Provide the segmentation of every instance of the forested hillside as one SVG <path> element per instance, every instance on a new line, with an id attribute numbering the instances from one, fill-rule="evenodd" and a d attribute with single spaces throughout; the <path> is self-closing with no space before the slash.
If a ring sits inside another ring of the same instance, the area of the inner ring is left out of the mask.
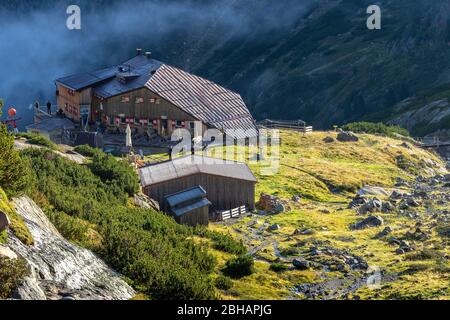
<path id="1" fill-rule="evenodd" d="M 0 94 L 10 103 L 26 107 L 37 97 L 44 99 L 54 95 L 52 81 L 59 76 L 78 71 L 86 71 L 127 59 L 139 47 L 152 51 L 155 58 L 201 75 L 241 93 L 256 118 L 301 118 L 316 126 L 323 127 L 359 120 L 375 120 L 399 122 L 416 134 L 422 135 L 444 128 L 450 128 L 447 114 L 433 115 L 421 120 L 420 113 L 410 121 L 410 109 L 421 110 L 436 97 L 444 100 L 444 108 L 448 109 L 449 71 L 450 65 L 449 28 L 450 0 L 379 1 L 382 11 L 382 30 L 370 31 L 366 28 L 366 8 L 373 2 L 366 0 L 349 0 L 227 1 L 164 0 L 144 1 L 81 1 L 83 24 L 81 32 L 70 32 L 65 29 L 65 10 L 69 2 L 63 0 L 44 2 L 22 0 L 6 2 L 2 8 L 4 29 L 0 34 L 2 50 L 0 56 L 8 82 L 0 85 Z M 18 90 L 24 86 L 28 89 L 25 96 Z M 20 63 L 7 63 L 14 56 Z M 8 12 L 17 13 L 12 20 Z M 408 98 L 413 98 L 405 103 L 398 104 Z"/>

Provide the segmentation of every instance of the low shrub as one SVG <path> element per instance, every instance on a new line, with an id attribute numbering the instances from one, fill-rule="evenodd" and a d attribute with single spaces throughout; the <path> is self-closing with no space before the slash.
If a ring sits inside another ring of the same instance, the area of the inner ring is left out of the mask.
<path id="1" fill-rule="evenodd" d="M 208 238 L 213 241 L 213 248 L 220 251 L 237 255 L 241 255 L 247 252 L 246 248 L 242 241 L 235 240 L 231 235 L 208 230 L 209 229 L 199 226 L 194 230 L 195 234 L 199 236 Z"/>
<path id="2" fill-rule="evenodd" d="M 12 232 L 20 241 L 26 245 L 32 245 L 34 242 L 32 236 L 30 232 L 26 226 L 23 220 L 16 212 L 13 207 L 9 204 L 8 199 L 5 192 L 0 188 L 0 209 L 8 215 L 10 222 L 9 228 Z"/>
<path id="3" fill-rule="evenodd" d="M 224 290 L 228 290 L 232 288 L 233 284 L 232 280 L 228 277 L 223 275 L 221 275 L 215 279 L 215 286 L 217 289 Z"/>
<path id="4" fill-rule="evenodd" d="M 409 137 L 409 133 L 408 130 L 399 126 L 391 125 L 387 125 L 382 123 L 362 122 L 357 122 L 353 123 L 347 124 L 342 127 L 343 130 L 350 131 L 357 133 L 365 133 L 385 136 L 394 137 L 398 135 Z"/>
<path id="5" fill-rule="evenodd" d="M 254 265 L 254 258 L 250 255 L 244 255 L 237 257 L 227 261 L 225 268 L 223 270 L 224 274 L 228 275 L 229 277 L 236 278 L 241 278 L 245 276 L 249 276 L 255 272 Z"/>
<path id="6" fill-rule="evenodd" d="M 139 180 L 137 175 L 133 168 L 125 161 L 119 161 L 111 155 L 102 153 L 98 153 L 94 155 L 93 160 L 90 166 L 91 171 L 97 176 L 104 182 L 108 184 L 116 184 L 119 188 L 124 189 L 126 193 L 131 197 L 139 191 Z"/>
<path id="7" fill-rule="evenodd" d="M 271 271 L 278 272 L 284 271 L 288 269 L 288 266 L 286 264 L 278 263 L 272 263 L 269 268 L 270 268 Z"/>
<path id="8" fill-rule="evenodd" d="M 0 233 L 0 244 L 5 244 L 7 242 L 8 238 L 6 230 L 5 230 L 1 232 Z"/>
<path id="9" fill-rule="evenodd" d="M 86 145 L 79 145 L 81 146 L 76 146 L 74 149 L 74 151 L 84 156 L 89 157 L 94 157 L 94 156 L 103 154 L 103 151 L 99 149 L 91 147 L 92 146 Z"/>
<path id="10" fill-rule="evenodd" d="M 28 143 L 41 146 L 46 147 L 52 150 L 56 150 L 57 149 L 56 144 L 51 141 L 47 138 L 42 135 L 34 133 L 19 133 L 15 136 L 27 139 Z"/>
<path id="11" fill-rule="evenodd" d="M 28 272 L 25 259 L 18 259 L 12 260 L 4 257 L 0 257 L 0 299 L 6 299 L 11 298 L 11 295 L 14 289 L 16 289 L 22 279 L 26 276 Z"/>

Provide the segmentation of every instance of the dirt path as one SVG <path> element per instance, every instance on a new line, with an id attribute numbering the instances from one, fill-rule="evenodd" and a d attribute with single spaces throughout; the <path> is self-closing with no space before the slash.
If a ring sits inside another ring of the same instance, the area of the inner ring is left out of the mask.
<path id="1" fill-rule="evenodd" d="M 78 164 L 82 164 L 85 163 L 86 159 L 85 157 L 81 155 L 70 150 L 69 150 L 65 153 L 55 150 L 53 152 L 62 157 L 74 162 Z M 44 148 L 44 147 L 37 145 L 30 144 L 25 141 L 21 140 L 15 140 L 14 143 L 14 148 L 17 150 L 22 150 L 32 148 L 40 149 Z"/>

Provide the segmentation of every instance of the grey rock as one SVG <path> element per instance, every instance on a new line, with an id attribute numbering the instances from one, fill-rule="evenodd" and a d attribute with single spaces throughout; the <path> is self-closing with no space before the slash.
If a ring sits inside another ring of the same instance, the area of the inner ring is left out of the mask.
<path id="1" fill-rule="evenodd" d="M 382 231 L 375 236 L 376 239 L 382 238 L 388 235 L 392 232 L 392 230 L 389 226 L 387 227 Z"/>
<path id="2" fill-rule="evenodd" d="M 281 229 L 281 226 L 277 224 L 273 224 L 273 225 L 269 227 L 270 232 L 271 231 L 275 231 Z"/>
<path id="3" fill-rule="evenodd" d="M 341 130 L 338 134 L 337 139 L 338 141 L 343 142 L 358 142 L 359 140 L 358 136 L 356 135 L 352 132 L 348 131 L 349 132 L 343 131 Z"/>
<path id="4" fill-rule="evenodd" d="M 384 219 L 378 216 L 369 216 L 369 217 L 352 225 L 351 224 L 351 229 L 356 230 L 360 230 L 371 227 L 378 227 L 383 225 L 384 223 Z"/>
<path id="5" fill-rule="evenodd" d="M 398 249 L 397 248 L 395 252 L 397 255 L 401 255 L 405 254 L 405 251 L 403 249 L 399 248 Z"/>
<path id="6" fill-rule="evenodd" d="M 275 214 L 277 214 L 285 212 L 286 210 L 285 206 L 281 203 L 277 203 L 273 209 L 272 213 Z"/>
<path id="7" fill-rule="evenodd" d="M 413 197 L 408 197 L 406 201 L 408 205 L 408 206 L 415 207 L 420 207 L 421 205 L 421 204 L 418 200 Z"/>
<path id="8" fill-rule="evenodd" d="M 7 228 L 10 224 L 10 221 L 7 215 L 2 211 L 0 211 L 0 232 L 1 232 L 7 229 Z"/>
<path id="9" fill-rule="evenodd" d="M 358 213 L 362 215 L 369 213 L 381 212 L 382 211 L 383 203 L 382 201 L 376 198 L 369 200 L 368 202 L 363 205 L 358 209 Z"/>
<path id="10" fill-rule="evenodd" d="M 1 245 L 0 246 L 0 257 L 8 258 L 13 260 L 18 258 L 17 254 L 10 249 Z"/>
<path id="11" fill-rule="evenodd" d="M 382 209 L 381 211 L 384 213 L 388 213 L 391 212 L 395 210 L 395 207 L 392 203 L 388 202 L 383 202 Z"/>
<path id="12" fill-rule="evenodd" d="M 335 139 L 332 137 L 329 136 L 325 138 L 322 140 L 326 143 L 331 143 L 335 142 Z"/>
<path id="13" fill-rule="evenodd" d="M 134 290 L 122 280 L 121 275 L 112 270 L 100 259 L 90 251 L 79 247 L 63 239 L 39 207 L 30 199 L 26 197 L 22 197 L 13 200 L 17 213 L 22 217 L 34 240 L 34 246 L 26 246 L 10 232 L 8 247 L 26 260 L 32 272 L 15 292 L 15 298 L 36 300 L 53 299 L 60 299 L 59 292 L 70 291 L 72 296 L 76 296 L 80 300 L 126 300 L 132 298 L 135 294 Z"/>
<path id="14" fill-rule="evenodd" d="M 307 270 L 311 267 L 311 263 L 309 261 L 298 259 L 294 259 L 292 262 L 293 265 L 296 269 L 301 270 Z"/>
<path id="15" fill-rule="evenodd" d="M 301 201 L 301 197 L 297 195 L 295 195 L 292 197 L 292 201 L 296 203 L 300 202 Z"/>
<path id="16" fill-rule="evenodd" d="M 379 187 L 371 186 L 364 186 L 364 187 L 359 190 L 358 190 L 357 194 L 361 196 L 367 195 L 378 196 L 388 196 L 389 194 L 389 192 L 383 188 Z"/>

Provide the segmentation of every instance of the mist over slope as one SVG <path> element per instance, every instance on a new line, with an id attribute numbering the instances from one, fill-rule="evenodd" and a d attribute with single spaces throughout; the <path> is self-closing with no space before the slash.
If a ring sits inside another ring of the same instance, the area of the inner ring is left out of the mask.
<path id="1" fill-rule="evenodd" d="M 0 96 L 24 111 L 37 98 L 42 101 L 54 96 L 53 80 L 60 76 L 110 65 L 129 58 L 137 47 L 152 51 L 155 58 L 205 77 L 241 93 L 256 118 L 301 118 L 319 127 L 325 127 L 357 120 L 393 120 L 403 116 L 409 107 L 398 109 L 398 104 L 405 99 L 430 91 L 450 89 L 450 38 L 449 34 L 450 0 L 378 1 L 382 9 L 382 31 L 369 31 L 366 27 L 366 7 L 374 2 L 367 0 L 287 0 L 280 2 L 265 0 L 220 0 L 77 1 L 82 10 L 82 31 L 69 31 L 66 27 L 66 8 L 72 1 L 56 0 L 42 2 L 20 0 L 5 2 L 0 10 L 0 60 L 2 64 Z M 418 123 L 407 124 L 413 130 Z M 436 126 L 447 126 L 444 122 Z"/>

